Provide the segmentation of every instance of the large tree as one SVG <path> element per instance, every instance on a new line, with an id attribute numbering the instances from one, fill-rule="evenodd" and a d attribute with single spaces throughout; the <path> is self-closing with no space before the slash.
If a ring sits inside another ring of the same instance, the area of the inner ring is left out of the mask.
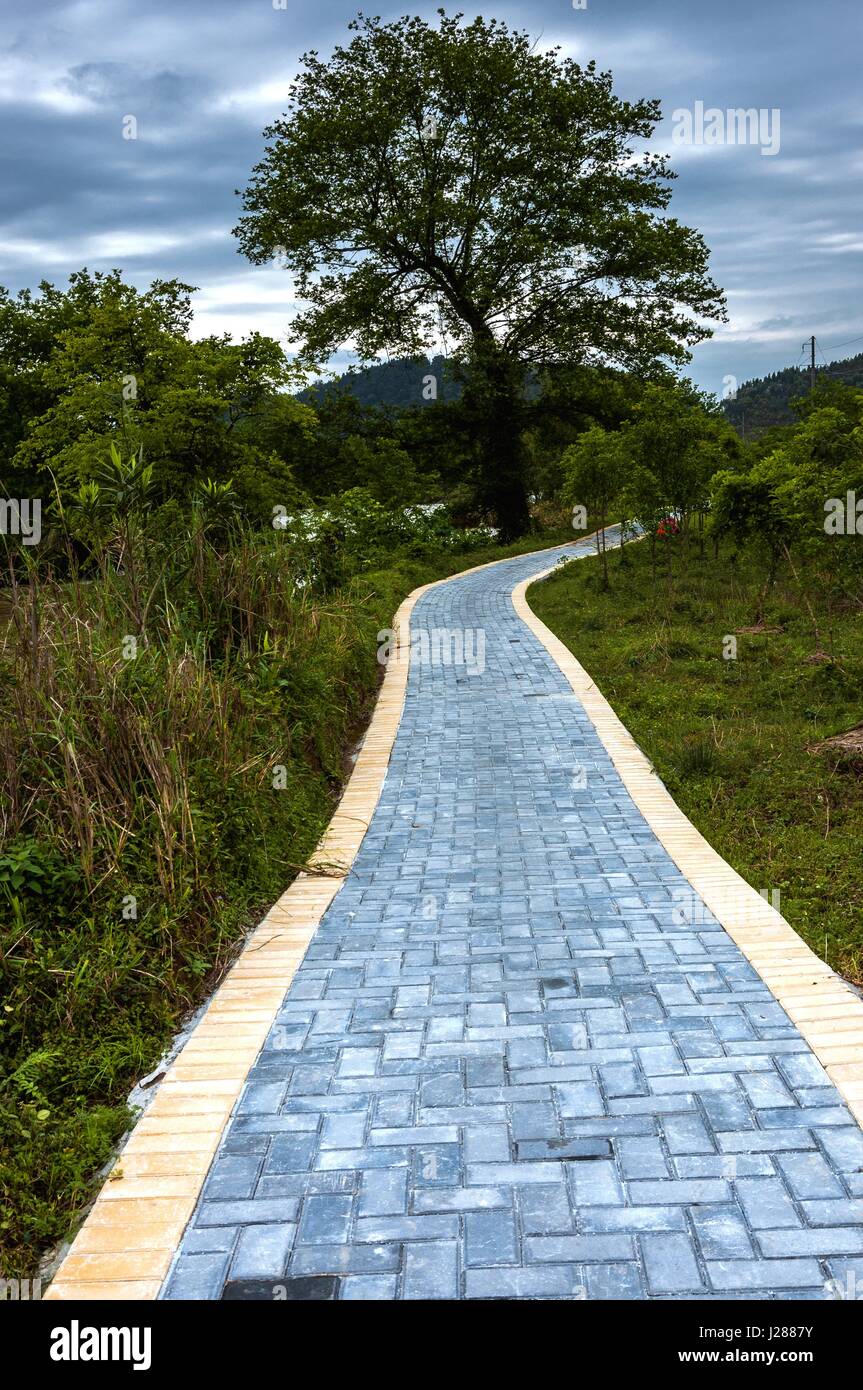
<path id="1" fill-rule="evenodd" d="M 639 369 L 660 359 L 686 361 L 688 347 L 711 333 L 704 320 L 724 317 L 722 294 L 707 275 L 708 253 L 700 235 L 664 214 L 673 177 L 664 157 L 634 148 L 652 135 L 661 114 L 657 101 L 626 102 L 614 96 L 611 75 L 534 47 L 528 35 L 480 18 L 468 24 L 441 11 L 437 28 L 414 16 L 387 23 L 360 15 L 350 26 L 355 36 L 326 62 L 312 51 L 291 88 L 287 112 L 264 132 L 268 149 L 251 176 L 237 233 L 242 250 L 255 263 L 281 258 L 307 305 L 294 322 L 304 361 L 320 362 L 349 338 L 366 361 L 384 350 L 408 355 L 448 340 L 468 366 L 469 399 L 483 452 L 482 486 L 506 536 L 528 525 L 521 442 L 526 369 L 563 362 L 598 362 Z"/>

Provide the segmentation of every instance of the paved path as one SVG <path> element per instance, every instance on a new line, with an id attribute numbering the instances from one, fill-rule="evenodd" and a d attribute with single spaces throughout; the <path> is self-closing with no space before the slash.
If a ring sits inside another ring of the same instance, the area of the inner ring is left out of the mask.
<path id="1" fill-rule="evenodd" d="M 550 552 L 507 561 L 429 591 L 413 610 L 412 630 L 481 630 L 486 645 L 468 635 L 464 663 L 412 660 L 405 709 L 381 798 L 352 870 L 317 931 L 228 1128 L 162 1295 L 169 1298 L 610 1298 L 693 1297 L 822 1298 L 831 1279 L 863 1295 L 863 1135 L 806 1043 L 734 943 L 709 913 L 690 927 L 677 921 L 685 881 L 628 795 L 592 725 L 559 669 L 512 609 L 511 589 L 558 558 Z"/>

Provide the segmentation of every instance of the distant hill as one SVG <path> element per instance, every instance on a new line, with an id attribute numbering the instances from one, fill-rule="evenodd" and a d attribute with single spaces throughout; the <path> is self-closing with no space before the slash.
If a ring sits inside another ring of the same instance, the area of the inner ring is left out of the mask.
<path id="1" fill-rule="evenodd" d="M 753 438 L 773 426 L 794 423 L 795 417 L 789 404 L 794 398 L 807 395 L 810 389 L 809 368 L 789 367 L 778 372 L 743 383 L 738 389 L 736 399 L 723 402 L 724 412 L 731 423 L 748 438 Z M 863 387 L 863 352 L 853 357 L 818 367 L 815 382 L 829 380 L 852 386 Z"/>
<path id="2" fill-rule="evenodd" d="M 460 386 L 445 376 L 446 359 L 438 354 L 434 357 L 403 358 L 377 364 L 361 370 L 348 372 L 333 381 L 318 383 L 301 392 L 299 398 L 314 403 L 333 393 L 347 391 L 365 406 L 391 406 L 402 409 L 431 403 L 424 393 L 427 378 L 434 375 L 437 385 L 437 400 L 456 401 L 462 392 Z M 730 422 L 749 439 L 774 426 L 795 423 L 790 403 L 795 398 L 809 393 L 809 368 L 789 367 L 780 371 L 743 383 L 738 389 L 736 400 L 723 402 L 723 409 Z M 863 357 L 862 353 L 854 357 L 819 366 L 816 381 L 829 380 L 863 388 Z M 528 385 L 528 395 L 535 395 L 537 387 Z"/>
<path id="3" fill-rule="evenodd" d="M 428 391 L 424 396 L 425 379 L 432 376 L 436 379 L 437 401 L 457 400 L 461 393 L 460 388 L 445 376 L 445 358 L 439 355 L 430 359 L 426 357 L 397 359 L 354 372 L 347 372 L 334 381 L 315 384 L 302 392 L 300 398 L 314 403 L 333 393 L 349 390 L 364 406 L 382 406 L 387 405 L 404 408 L 429 404 Z"/>

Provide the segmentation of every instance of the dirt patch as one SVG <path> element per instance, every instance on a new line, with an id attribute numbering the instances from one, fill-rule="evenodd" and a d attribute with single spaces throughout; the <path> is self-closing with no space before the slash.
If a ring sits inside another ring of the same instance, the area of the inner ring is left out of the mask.
<path id="1" fill-rule="evenodd" d="M 780 626 L 770 626 L 763 623 L 747 626 L 735 629 L 735 633 L 739 635 L 749 635 L 778 634 L 784 632 L 784 628 Z"/>
<path id="2" fill-rule="evenodd" d="M 845 732 L 831 737 L 809 746 L 808 752 L 815 754 L 834 752 L 846 759 L 863 763 L 863 723 Z"/>

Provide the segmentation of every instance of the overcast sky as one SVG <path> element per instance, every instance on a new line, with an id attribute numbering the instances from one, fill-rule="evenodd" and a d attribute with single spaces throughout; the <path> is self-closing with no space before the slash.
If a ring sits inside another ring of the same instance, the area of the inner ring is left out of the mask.
<path id="1" fill-rule="evenodd" d="M 200 288 L 194 298 L 196 335 L 226 331 L 238 338 L 256 328 L 284 341 L 293 306 L 286 272 L 247 265 L 230 234 L 240 209 L 236 194 L 264 149 L 260 130 L 283 110 L 285 91 L 305 48 L 328 54 L 360 4 L 336 0 L 286 0 L 286 9 L 273 9 L 273 0 L 91 0 L 67 3 L 6 0 L 0 20 L 0 102 L 3 108 L 1 284 L 14 291 L 47 278 L 61 285 L 74 269 L 120 267 L 137 287 L 175 275 Z M 720 394 L 725 376 L 745 379 L 801 361 L 801 343 L 814 331 L 828 360 L 861 351 L 863 340 L 863 108 L 860 101 L 863 7 L 851 0 L 589 0 L 582 10 L 568 0 L 495 1 L 490 6 L 461 5 L 466 15 L 495 16 L 578 59 L 611 69 L 620 96 L 660 98 L 664 117 L 656 146 L 671 153 L 678 173 L 671 211 L 702 231 L 712 252 L 712 273 L 728 294 L 730 323 L 697 350 L 689 372 L 701 386 Z M 779 153 L 765 156 L 757 144 L 676 145 L 673 112 L 705 108 L 753 107 L 781 113 Z M 390 18 L 409 11 L 432 17 L 438 5 L 407 4 L 367 3 L 367 11 Z M 123 119 L 132 114 L 138 121 L 138 139 L 123 139 Z"/>

